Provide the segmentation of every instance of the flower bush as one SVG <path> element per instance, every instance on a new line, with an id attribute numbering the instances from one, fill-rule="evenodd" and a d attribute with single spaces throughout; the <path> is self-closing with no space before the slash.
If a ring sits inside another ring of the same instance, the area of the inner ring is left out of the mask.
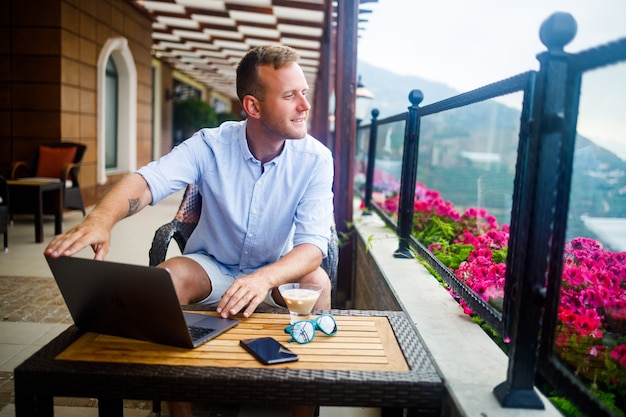
<path id="1" fill-rule="evenodd" d="M 623 416 L 626 404 L 626 252 L 616 253 L 604 249 L 600 243 L 590 238 L 578 237 L 567 244 L 564 255 L 562 284 L 557 333 L 555 339 L 555 350 L 574 372 L 589 381 L 592 389 L 600 392 L 603 399 Z M 504 288 L 509 231 L 509 225 L 498 225 L 496 219 L 481 208 L 470 208 L 461 214 L 457 212 L 452 203 L 443 199 L 438 192 L 427 189 L 422 183 L 417 183 L 415 196 L 413 234 L 421 242 L 481 298 L 501 310 Z M 397 215 L 399 196 L 393 192 L 381 202 L 382 209 L 392 216 Z M 460 298 L 460 305 L 466 314 L 474 313 Z"/>
<path id="2" fill-rule="evenodd" d="M 615 394 L 615 404 L 623 413 L 626 407 L 626 252 L 616 253 L 605 250 L 599 242 L 585 237 L 577 237 L 567 244 L 564 256 L 561 296 L 558 314 L 558 324 L 555 342 L 555 349 L 577 374 L 592 382 L 592 388 Z"/>

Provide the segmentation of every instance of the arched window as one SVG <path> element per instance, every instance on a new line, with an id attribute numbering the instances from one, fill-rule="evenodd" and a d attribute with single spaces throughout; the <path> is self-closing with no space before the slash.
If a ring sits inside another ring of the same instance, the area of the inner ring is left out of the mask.
<path id="1" fill-rule="evenodd" d="M 97 183 L 104 184 L 107 180 L 107 175 L 131 172 L 136 169 L 137 154 L 136 149 L 137 135 L 136 122 L 137 106 L 137 77 L 135 64 L 126 39 L 119 37 L 109 39 L 103 46 L 98 59 L 98 106 L 97 123 L 98 127 L 97 148 Z"/>
<path id="2" fill-rule="evenodd" d="M 105 95 L 105 109 L 104 113 L 105 135 L 105 168 L 108 170 L 113 169 L 117 169 L 118 165 L 118 158 L 117 156 L 118 148 L 118 73 L 114 61 L 109 57 L 106 68 Z"/>

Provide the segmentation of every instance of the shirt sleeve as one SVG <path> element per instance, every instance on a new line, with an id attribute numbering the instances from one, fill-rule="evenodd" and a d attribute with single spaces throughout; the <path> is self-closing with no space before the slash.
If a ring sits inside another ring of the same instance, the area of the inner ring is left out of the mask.
<path id="1" fill-rule="evenodd" d="M 177 146 L 168 153 L 159 159 L 137 170 L 137 172 L 144 177 L 150 189 L 152 196 L 152 201 L 151 205 L 155 205 L 167 196 L 184 188 L 189 184 L 195 184 L 200 175 L 202 161 L 198 158 L 203 143 L 202 134 L 198 132 Z"/>
<path id="2" fill-rule="evenodd" d="M 330 152 L 324 147 L 323 157 L 319 159 L 311 176 L 311 180 L 307 189 L 297 208 L 295 220 L 295 231 L 293 240 L 294 246 L 306 243 L 315 244 L 322 252 L 325 258 L 327 254 L 331 231 L 331 227 L 334 223 L 333 192 L 334 163 Z"/>

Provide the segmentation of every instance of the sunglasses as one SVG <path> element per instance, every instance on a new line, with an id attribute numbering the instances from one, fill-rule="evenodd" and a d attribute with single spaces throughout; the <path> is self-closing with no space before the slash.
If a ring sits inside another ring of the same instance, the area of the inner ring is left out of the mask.
<path id="1" fill-rule="evenodd" d="M 308 343 L 312 341 L 318 329 L 325 334 L 332 337 L 338 331 L 336 322 L 332 315 L 327 314 L 323 314 L 312 320 L 302 320 L 290 325 L 285 328 L 285 333 L 292 335 L 288 342 L 296 341 L 297 343 L 304 344 Z"/>

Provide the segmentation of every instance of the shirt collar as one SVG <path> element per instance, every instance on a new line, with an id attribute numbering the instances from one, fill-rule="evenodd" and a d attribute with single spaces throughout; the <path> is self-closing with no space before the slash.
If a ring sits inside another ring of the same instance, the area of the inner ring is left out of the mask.
<path id="1" fill-rule="evenodd" d="M 246 133 L 247 120 L 242 122 L 241 129 L 239 133 L 239 140 L 241 151 L 245 161 L 252 160 L 257 163 L 261 163 L 254 156 L 251 152 L 248 145 Z M 282 152 L 277 156 L 266 164 L 266 165 L 270 164 L 277 165 L 283 157 L 287 150 L 289 144 L 289 140 L 286 140 Z"/>

